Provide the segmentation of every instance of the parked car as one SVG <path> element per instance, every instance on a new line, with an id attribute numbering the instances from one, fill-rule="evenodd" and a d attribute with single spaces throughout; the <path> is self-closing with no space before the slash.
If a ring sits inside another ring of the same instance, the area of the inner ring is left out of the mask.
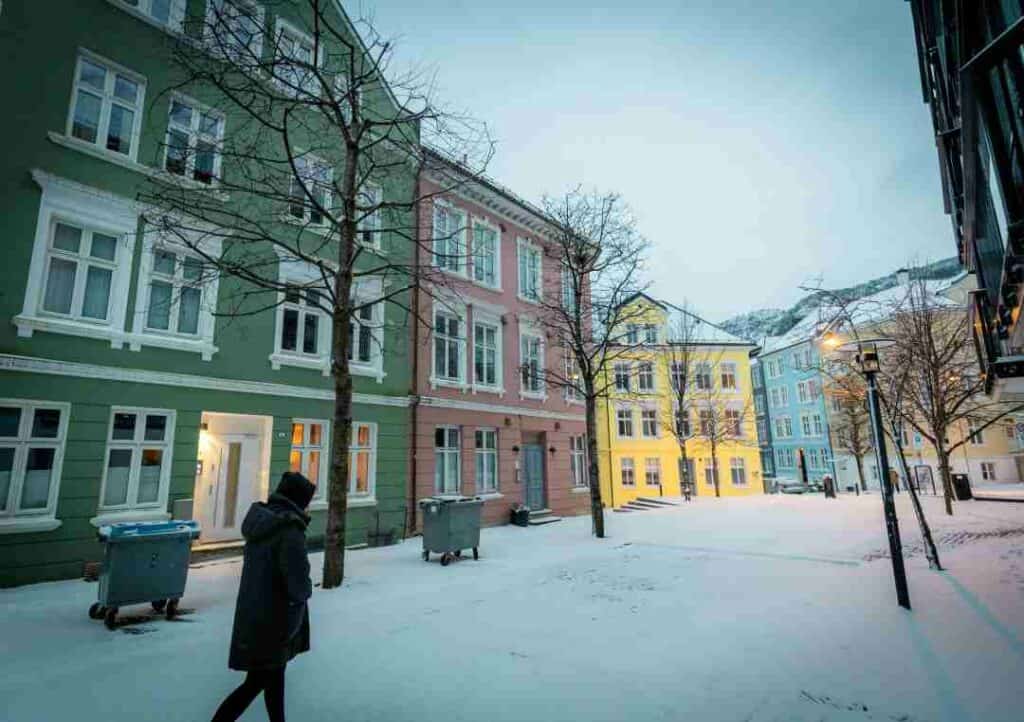
<path id="1" fill-rule="evenodd" d="M 809 487 L 799 480 L 787 479 L 781 479 L 776 482 L 777 489 L 782 493 L 787 494 L 802 494 L 809 491 Z"/>

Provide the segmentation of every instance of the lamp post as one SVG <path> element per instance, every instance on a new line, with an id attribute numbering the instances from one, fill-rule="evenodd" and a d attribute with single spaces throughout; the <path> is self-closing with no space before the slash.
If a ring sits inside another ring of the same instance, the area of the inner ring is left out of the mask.
<path id="1" fill-rule="evenodd" d="M 880 471 L 884 513 L 897 596 L 898 605 L 908 610 L 911 608 L 898 524 L 893 495 L 892 481 L 888 472 L 889 467 L 876 381 L 876 376 L 880 369 L 878 352 L 881 347 L 891 345 L 891 341 L 884 339 L 874 339 L 846 344 L 855 348 L 857 362 L 866 380 L 870 419 L 877 463 Z"/>

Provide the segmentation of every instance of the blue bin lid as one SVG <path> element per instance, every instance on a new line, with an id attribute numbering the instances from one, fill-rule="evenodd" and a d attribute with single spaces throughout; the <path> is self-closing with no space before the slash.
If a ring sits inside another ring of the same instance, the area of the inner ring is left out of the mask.
<path id="1" fill-rule="evenodd" d="M 194 538 L 198 537 L 200 530 L 199 522 L 194 520 L 171 520 L 167 521 L 133 522 L 122 522 L 103 526 L 98 529 L 99 537 L 110 540 L 167 535 L 187 534 Z"/>

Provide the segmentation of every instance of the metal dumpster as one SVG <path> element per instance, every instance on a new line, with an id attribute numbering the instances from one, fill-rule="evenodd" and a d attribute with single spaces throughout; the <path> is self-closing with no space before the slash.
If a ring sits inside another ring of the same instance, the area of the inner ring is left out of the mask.
<path id="1" fill-rule="evenodd" d="M 430 552 L 442 554 L 440 562 L 445 567 L 455 558 L 461 557 L 461 550 L 472 548 L 474 559 L 479 559 L 479 543 L 483 500 L 478 497 L 429 497 L 421 500 L 420 505 L 423 517 L 423 561 L 429 561 Z"/>
<path id="2" fill-rule="evenodd" d="M 104 620 L 107 627 L 114 630 L 119 607 L 131 604 L 150 603 L 156 612 L 164 612 L 169 620 L 174 617 L 186 583 L 192 541 L 199 537 L 200 527 L 196 520 L 173 520 L 162 522 L 136 522 L 120 523 L 99 527 L 98 538 L 105 543 L 105 553 L 99 578 L 98 601 L 89 608 L 89 618 Z"/>

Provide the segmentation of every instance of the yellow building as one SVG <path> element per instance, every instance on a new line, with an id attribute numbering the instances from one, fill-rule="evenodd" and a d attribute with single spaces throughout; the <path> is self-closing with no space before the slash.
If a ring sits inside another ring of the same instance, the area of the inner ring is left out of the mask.
<path id="1" fill-rule="evenodd" d="M 717 465 L 717 495 L 738 496 L 764 493 L 763 480 L 756 433 L 749 355 L 754 345 L 674 305 L 639 294 L 626 304 L 623 348 L 613 352 L 608 364 L 607 397 L 598 407 L 598 447 L 602 496 L 607 506 L 620 507 L 640 497 L 680 496 L 683 477 L 682 440 L 696 496 L 716 496 L 715 469 Z"/>

